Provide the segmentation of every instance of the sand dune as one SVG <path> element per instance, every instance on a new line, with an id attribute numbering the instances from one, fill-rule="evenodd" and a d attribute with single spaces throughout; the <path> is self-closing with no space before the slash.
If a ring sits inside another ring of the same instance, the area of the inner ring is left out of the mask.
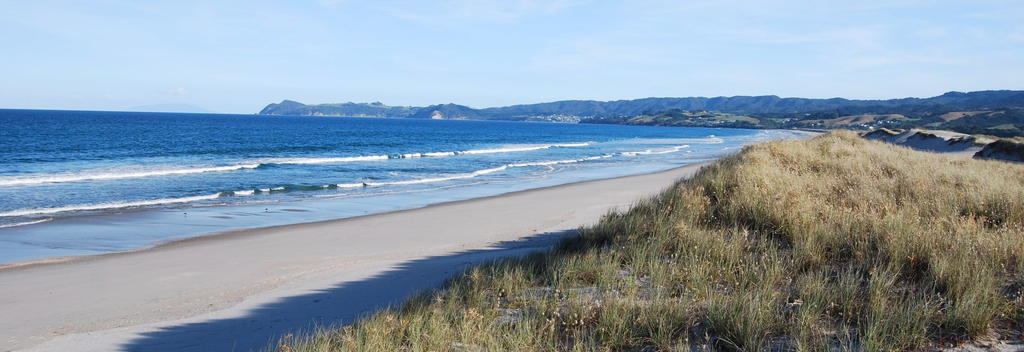
<path id="1" fill-rule="evenodd" d="M 971 157 L 982 149 L 983 145 L 975 143 L 976 139 L 970 135 L 948 131 L 911 129 L 904 131 L 896 131 L 885 129 L 880 129 L 864 134 L 864 138 L 881 141 L 904 146 L 919 150 L 946 153 L 950 153 Z"/>

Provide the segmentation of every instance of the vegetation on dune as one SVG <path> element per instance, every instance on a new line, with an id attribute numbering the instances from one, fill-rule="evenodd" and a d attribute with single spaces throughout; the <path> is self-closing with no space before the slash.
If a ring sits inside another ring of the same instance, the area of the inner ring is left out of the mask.
<path id="1" fill-rule="evenodd" d="M 994 334 L 1017 339 L 1024 317 L 1024 166 L 931 154 L 862 139 L 851 132 L 834 132 L 810 140 L 773 142 L 751 146 L 702 170 L 699 174 L 622 213 L 612 213 L 550 252 L 478 266 L 451 281 L 444 289 L 426 293 L 395 309 L 382 311 L 348 327 L 285 340 L 277 348 L 282 351 L 377 350 L 381 351 L 624 350 L 920 350 Z"/>
<path id="2" fill-rule="evenodd" d="M 1004 139 L 1000 139 L 986 145 L 982 150 L 977 153 L 976 157 L 997 159 L 1015 161 L 1024 161 L 1024 143 L 1013 141 L 1015 140 Z"/>

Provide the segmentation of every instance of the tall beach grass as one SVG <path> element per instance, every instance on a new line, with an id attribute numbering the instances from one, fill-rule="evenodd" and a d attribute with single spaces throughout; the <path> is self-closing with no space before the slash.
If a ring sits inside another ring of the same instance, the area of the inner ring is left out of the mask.
<path id="1" fill-rule="evenodd" d="M 275 349 L 282 351 L 621 351 L 760 350 L 865 351 L 918 350 L 953 345 L 983 336 L 1015 336 L 1022 330 L 1024 307 L 1024 165 L 943 156 L 864 140 L 849 132 L 834 132 L 808 140 L 771 142 L 753 146 L 717 162 L 653 198 L 640 201 L 628 211 L 610 214 L 549 252 L 477 266 L 451 281 L 442 289 L 423 293 L 399 307 L 376 313 L 351 326 L 285 339 Z"/>

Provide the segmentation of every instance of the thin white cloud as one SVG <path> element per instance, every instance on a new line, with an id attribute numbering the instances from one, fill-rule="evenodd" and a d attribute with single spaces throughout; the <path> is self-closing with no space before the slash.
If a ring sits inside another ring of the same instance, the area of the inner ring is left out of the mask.
<path id="1" fill-rule="evenodd" d="M 849 57 L 841 60 L 849 67 L 856 69 L 862 69 L 875 68 L 887 66 L 914 65 L 924 65 L 937 66 L 956 65 L 964 62 L 957 58 L 941 54 L 932 54 L 900 53 L 889 52 L 887 53 L 879 53 Z"/>
<path id="2" fill-rule="evenodd" d="M 189 95 L 189 91 L 185 88 L 181 87 L 177 87 L 177 88 L 168 89 L 167 94 L 174 96 L 185 96 Z"/>
<path id="3" fill-rule="evenodd" d="M 345 3 L 348 0 L 316 0 L 316 1 L 319 5 L 324 7 L 331 8 L 336 7 Z"/>
<path id="4" fill-rule="evenodd" d="M 447 25 L 456 22 L 472 21 L 477 22 L 513 22 L 533 16 L 552 15 L 586 3 L 582 0 L 553 0 L 549 1 L 529 0 L 448 0 L 437 3 L 429 3 L 423 7 L 413 8 L 403 5 L 392 5 L 386 4 L 379 6 L 380 10 L 396 18 L 432 25 Z"/>
<path id="5" fill-rule="evenodd" d="M 846 46 L 855 46 L 861 48 L 876 48 L 880 46 L 881 39 L 887 35 L 888 31 L 880 27 L 859 27 L 837 28 L 818 30 L 809 30 L 801 31 L 800 29 L 782 30 L 768 27 L 748 28 L 738 29 L 716 29 L 707 34 L 714 35 L 756 44 L 840 44 Z"/>
<path id="6" fill-rule="evenodd" d="M 581 1 L 565 0 L 539 1 L 535 0 L 453 0 L 448 2 L 448 7 L 454 10 L 453 12 L 460 17 L 467 18 L 500 19 L 509 20 L 536 14 L 550 14 L 559 12 L 581 4 Z"/>

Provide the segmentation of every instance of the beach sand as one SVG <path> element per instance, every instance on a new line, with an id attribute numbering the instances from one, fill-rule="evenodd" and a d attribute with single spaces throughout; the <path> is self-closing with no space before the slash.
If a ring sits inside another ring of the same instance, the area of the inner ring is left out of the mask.
<path id="1" fill-rule="evenodd" d="M 612 209 L 624 209 L 636 200 L 664 189 L 680 178 L 691 176 L 705 164 L 696 164 L 657 173 L 570 184 L 363 217 L 232 232 L 179 241 L 144 250 L 0 268 L 0 350 L 81 351 L 141 350 L 148 351 L 245 351 L 266 346 L 278 336 L 323 324 L 345 324 L 387 305 L 397 304 L 414 292 L 436 287 L 469 265 L 498 257 L 520 255 L 550 248 L 561 237 L 595 221 Z"/>

